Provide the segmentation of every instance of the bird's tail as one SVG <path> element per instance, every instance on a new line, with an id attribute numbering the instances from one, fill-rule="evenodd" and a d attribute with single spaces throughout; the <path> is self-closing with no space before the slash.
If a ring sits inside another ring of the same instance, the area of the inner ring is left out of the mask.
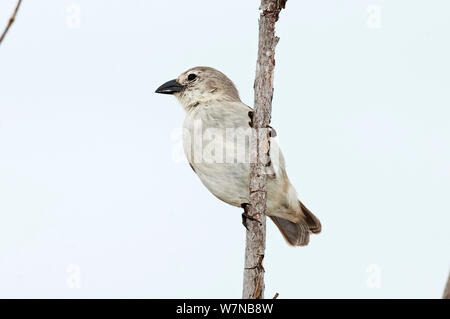
<path id="1" fill-rule="evenodd" d="M 316 234 L 321 232 L 321 224 L 318 218 L 310 211 L 299 201 L 300 206 L 301 208 L 302 220 L 297 223 L 294 223 L 288 220 L 279 217 L 273 216 L 269 216 L 278 228 L 287 242 L 293 246 L 305 246 L 309 243 L 309 239 L 310 233 Z"/>

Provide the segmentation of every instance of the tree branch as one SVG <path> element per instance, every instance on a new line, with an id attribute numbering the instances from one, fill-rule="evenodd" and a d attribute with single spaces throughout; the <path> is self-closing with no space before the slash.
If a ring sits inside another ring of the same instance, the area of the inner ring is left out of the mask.
<path id="1" fill-rule="evenodd" d="M 266 158 L 270 148 L 270 144 L 268 131 L 271 117 L 273 90 L 273 76 L 275 64 L 275 48 L 279 38 L 275 36 L 275 24 L 279 17 L 279 13 L 285 6 L 286 0 L 261 0 L 259 24 L 259 33 L 258 54 L 254 87 L 255 92 L 254 99 L 254 109 L 252 121 L 253 131 L 250 153 L 251 154 L 249 196 L 249 215 L 259 222 L 249 222 L 246 238 L 245 261 L 243 289 L 243 299 L 264 299 L 264 272 L 263 261 L 265 252 L 266 222 L 265 214 L 266 210 L 266 173 L 263 158 Z"/>
<path id="2" fill-rule="evenodd" d="M 22 0 L 18 0 L 17 4 L 13 13 L 7 25 L 0 38 L 0 44 L 1 44 L 4 38 L 9 30 L 11 26 L 15 20 L 16 16 L 22 2 Z"/>
<path id="3" fill-rule="evenodd" d="M 450 273 L 449 276 L 446 286 L 444 290 L 443 299 L 450 299 Z"/>

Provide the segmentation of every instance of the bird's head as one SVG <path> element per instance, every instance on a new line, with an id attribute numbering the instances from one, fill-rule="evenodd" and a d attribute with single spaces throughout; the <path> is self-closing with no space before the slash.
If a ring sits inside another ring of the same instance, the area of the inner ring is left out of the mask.
<path id="1" fill-rule="evenodd" d="M 236 102 L 240 100 L 238 92 L 231 80 L 218 70 L 208 67 L 195 67 L 186 71 L 175 79 L 167 82 L 160 86 L 155 92 L 163 94 L 171 94 L 175 95 L 185 109 L 189 109 L 196 106 L 201 103 L 205 103 L 211 101 L 232 101 Z"/>

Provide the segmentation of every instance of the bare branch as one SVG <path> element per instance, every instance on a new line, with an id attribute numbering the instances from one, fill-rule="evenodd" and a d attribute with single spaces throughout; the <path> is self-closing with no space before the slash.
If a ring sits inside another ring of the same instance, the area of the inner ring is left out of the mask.
<path id="1" fill-rule="evenodd" d="M 266 222 L 265 214 L 266 210 L 266 177 L 265 167 L 262 159 L 268 154 L 270 147 L 269 135 L 267 133 L 271 118 L 271 106 L 273 94 L 273 76 L 275 64 L 275 48 L 279 38 L 275 36 L 275 24 L 279 17 L 279 13 L 285 6 L 286 0 L 261 0 L 259 24 L 259 34 L 258 55 L 254 87 L 255 92 L 254 99 L 254 109 L 252 122 L 253 130 L 253 136 L 250 150 L 252 160 L 250 165 L 249 206 L 249 215 L 259 222 L 249 222 L 246 239 L 243 299 L 264 299 L 264 274 L 263 261 L 265 252 Z"/>
<path id="2" fill-rule="evenodd" d="M 443 299 L 450 299 L 450 273 L 449 276 L 446 286 L 444 290 Z"/>
<path id="3" fill-rule="evenodd" d="M 18 11 L 22 2 L 22 0 L 18 0 L 17 4 L 13 13 L 7 25 L 0 38 L 0 44 L 1 44 L 4 38 L 9 30 L 11 26 L 14 22 Z"/>

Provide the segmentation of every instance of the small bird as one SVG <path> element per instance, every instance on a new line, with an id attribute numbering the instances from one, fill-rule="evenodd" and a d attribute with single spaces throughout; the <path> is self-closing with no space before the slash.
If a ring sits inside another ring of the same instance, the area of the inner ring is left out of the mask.
<path id="1" fill-rule="evenodd" d="M 250 173 L 249 146 L 248 138 L 251 134 L 253 109 L 241 102 L 238 91 L 231 80 L 225 75 L 216 69 L 208 67 L 194 67 L 184 72 L 177 78 L 161 85 L 155 92 L 174 95 L 181 104 L 185 111 L 185 118 L 183 126 L 183 144 L 184 152 L 191 167 L 209 191 L 219 199 L 231 205 L 244 208 L 243 221 L 245 227 L 249 202 L 249 177 Z M 276 134 L 272 128 L 270 135 L 269 167 L 267 167 L 267 208 L 266 215 L 270 217 L 281 232 L 286 241 L 293 246 L 304 246 L 308 244 L 310 233 L 319 234 L 321 230 L 321 224 L 318 218 L 305 207 L 298 199 L 297 192 L 287 177 L 284 158 L 274 138 Z"/>

